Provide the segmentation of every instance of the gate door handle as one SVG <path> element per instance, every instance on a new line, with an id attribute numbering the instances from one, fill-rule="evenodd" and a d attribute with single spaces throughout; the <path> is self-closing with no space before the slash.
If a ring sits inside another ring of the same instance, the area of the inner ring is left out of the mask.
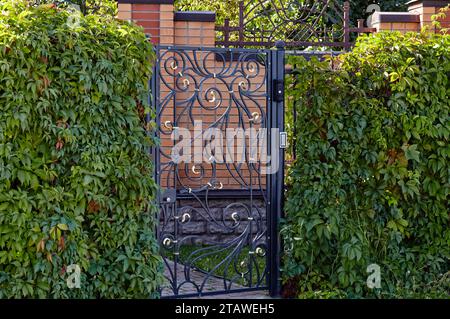
<path id="1" fill-rule="evenodd" d="M 287 132 L 280 132 L 279 137 L 280 137 L 279 140 L 280 149 L 286 149 L 288 146 L 288 137 Z"/>

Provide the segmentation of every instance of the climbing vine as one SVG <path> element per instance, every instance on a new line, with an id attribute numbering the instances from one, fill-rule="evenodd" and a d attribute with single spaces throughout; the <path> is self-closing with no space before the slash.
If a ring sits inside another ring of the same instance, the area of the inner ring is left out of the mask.
<path id="1" fill-rule="evenodd" d="M 162 278 L 158 246 L 154 237 L 156 184 L 152 178 L 153 167 L 148 152 L 154 142 L 147 134 L 144 120 L 148 109 L 148 82 L 153 54 L 152 48 L 141 29 L 107 15 L 79 15 L 58 6 L 46 4 L 30 6 L 29 1 L 11 0 L 0 4 L 0 162 L 0 298 L 40 297 L 44 298 L 148 298 L 154 296 Z M 67 284 L 69 271 L 77 265 L 80 271 L 80 288 L 74 288 Z"/>
<path id="2" fill-rule="evenodd" d="M 381 33 L 374 36 L 361 37 L 352 52 L 331 61 L 306 60 L 296 57 L 289 59 L 295 71 L 288 79 L 288 104 L 291 112 L 297 110 L 296 122 L 290 122 L 296 159 L 289 170 L 286 216 L 282 229 L 285 246 L 284 263 L 285 295 L 299 297 L 448 297 L 450 290 L 450 234 L 449 213 L 450 177 L 449 156 L 450 116 L 450 35 Z M 367 267 L 374 264 L 381 267 L 381 287 L 372 289 L 367 287 Z"/>

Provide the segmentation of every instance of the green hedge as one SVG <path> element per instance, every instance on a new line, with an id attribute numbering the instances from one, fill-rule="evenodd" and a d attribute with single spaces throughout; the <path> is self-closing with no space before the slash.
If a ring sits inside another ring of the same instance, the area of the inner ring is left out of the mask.
<path id="1" fill-rule="evenodd" d="M 285 295 L 300 297 L 450 297 L 450 234 L 449 213 L 450 183 L 449 146 L 450 124 L 450 36 L 431 36 L 420 34 L 381 33 L 375 36 L 361 37 L 353 51 L 332 61 L 306 61 L 302 58 L 292 57 L 289 63 L 295 66 L 293 75 L 288 80 L 288 97 L 290 112 L 295 108 L 298 114 L 295 123 L 291 120 L 297 158 L 289 169 L 286 217 L 282 230 L 285 243 L 284 266 Z M 366 286 L 367 268 L 371 263 L 381 266 L 381 288 L 372 290 Z"/>
<path id="2" fill-rule="evenodd" d="M 0 104 L 0 298 L 38 297 L 43 298 L 144 298 L 155 296 L 156 287 L 161 283 L 161 262 L 154 234 L 156 185 L 152 177 L 152 163 L 148 155 L 149 147 L 155 142 L 146 135 L 144 120 L 148 90 L 147 83 L 151 69 L 152 49 L 141 29 L 111 18 L 94 15 L 83 17 L 49 5 L 28 8 L 27 2 L 19 0 L 0 3 Z M 74 264 L 81 266 L 81 289 L 69 289 L 67 267 Z"/>

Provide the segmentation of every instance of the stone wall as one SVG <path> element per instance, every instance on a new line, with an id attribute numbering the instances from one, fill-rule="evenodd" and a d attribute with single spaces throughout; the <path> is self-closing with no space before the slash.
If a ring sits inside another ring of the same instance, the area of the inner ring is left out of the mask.
<path id="1" fill-rule="evenodd" d="M 175 216 L 179 216 L 178 225 L 177 237 L 172 239 L 181 243 L 181 245 L 210 245 L 231 243 L 236 240 L 242 240 L 247 243 L 259 238 L 256 242 L 258 244 L 266 240 L 265 236 L 267 229 L 267 215 L 265 202 L 261 199 L 254 200 L 251 205 L 249 197 L 240 199 L 218 199 L 208 200 L 208 205 L 203 199 L 201 202 L 197 200 L 180 200 L 177 204 L 178 209 Z M 172 213 L 166 214 L 162 213 L 160 218 L 161 222 L 160 231 L 162 231 L 161 237 L 163 242 L 165 234 L 174 236 L 175 232 L 174 227 L 177 220 Z M 248 214 L 252 205 L 252 215 Z M 205 209 L 207 204 L 210 209 Z"/>

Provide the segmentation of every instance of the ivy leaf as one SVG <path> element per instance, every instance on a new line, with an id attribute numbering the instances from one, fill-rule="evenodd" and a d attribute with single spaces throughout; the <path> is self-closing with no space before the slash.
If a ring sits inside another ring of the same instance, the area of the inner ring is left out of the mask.
<path id="1" fill-rule="evenodd" d="M 63 224 L 61 223 L 56 226 L 61 230 L 66 231 L 69 229 L 67 224 Z"/>
<path id="2" fill-rule="evenodd" d="M 149 174 L 152 163 L 147 150 L 155 145 L 156 137 L 149 138 L 136 105 L 136 99 L 148 100 L 148 81 L 155 56 L 151 43 L 139 27 L 114 18 L 117 5 L 113 0 L 92 0 L 80 16 L 76 30 L 69 30 L 67 23 L 69 13 L 61 1 L 46 0 L 37 2 L 52 3 L 44 6 L 26 1 L 2 0 L 0 4 L 0 169 L 0 298 L 144 298 L 156 295 L 157 288 L 163 283 L 162 265 L 154 229 L 155 217 L 142 212 L 144 199 L 149 210 L 156 209 L 156 183 Z M 61 281 L 69 264 L 78 264 L 83 271 L 83 289 L 69 291 Z M 133 275 L 113 270 L 116 258 L 129 248 L 133 251 L 137 246 L 136 260 L 130 259 L 128 270 L 133 269 Z M 90 215 L 85 206 L 94 197 L 100 201 L 102 211 Z M 91 267 L 104 275 L 98 277 L 88 272 Z M 144 285 L 139 278 L 148 278 L 152 285 Z M 124 61 L 123 56 L 128 56 L 130 63 Z M 89 16 L 95 6 L 95 16 Z"/>
<path id="3" fill-rule="evenodd" d="M 413 160 L 419 163 L 420 163 L 420 153 L 421 152 L 417 151 L 418 145 L 413 145 L 407 146 L 409 145 L 404 145 L 402 148 L 405 153 L 407 160 Z"/>
<path id="4" fill-rule="evenodd" d="M 22 170 L 19 169 L 17 173 L 17 176 L 19 180 L 22 183 L 20 184 L 25 184 L 25 183 L 28 179 L 28 173 L 26 171 Z"/>
<path id="5" fill-rule="evenodd" d="M 93 180 L 92 176 L 88 175 L 85 175 L 83 181 L 83 185 L 85 186 L 89 185 L 92 181 Z"/>

